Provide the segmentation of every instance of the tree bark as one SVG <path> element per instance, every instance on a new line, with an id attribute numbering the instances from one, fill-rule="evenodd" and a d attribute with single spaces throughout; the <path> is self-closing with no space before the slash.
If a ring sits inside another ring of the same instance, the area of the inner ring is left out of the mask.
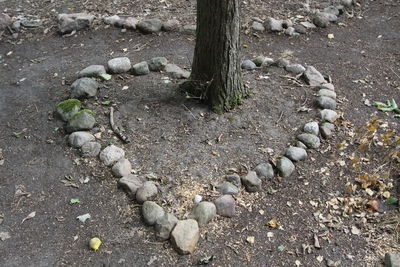
<path id="1" fill-rule="evenodd" d="M 216 113 L 221 113 L 241 104 L 246 94 L 242 78 L 240 64 L 240 31 L 239 0 L 197 0 L 197 20 L 196 43 L 191 75 L 189 81 L 186 85 L 190 84 L 190 86 L 182 87 L 194 95 L 202 98 Z"/>

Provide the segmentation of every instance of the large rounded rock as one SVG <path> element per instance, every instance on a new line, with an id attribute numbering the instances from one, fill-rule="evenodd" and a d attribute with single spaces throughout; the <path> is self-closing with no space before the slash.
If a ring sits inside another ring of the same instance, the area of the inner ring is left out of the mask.
<path id="1" fill-rule="evenodd" d="M 269 18 L 268 18 L 265 24 L 267 30 L 275 32 L 283 31 L 283 21 L 281 20 L 277 20 L 271 17 Z"/>
<path id="2" fill-rule="evenodd" d="M 257 172 L 251 171 L 249 173 L 241 178 L 243 184 L 248 192 L 254 192 L 259 191 L 261 190 L 262 180 L 258 178 L 258 177 L 256 173 Z"/>
<path id="3" fill-rule="evenodd" d="M 236 186 L 240 187 L 241 185 L 241 179 L 239 175 L 237 174 L 230 174 L 225 176 L 225 180 L 235 185 Z"/>
<path id="4" fill-rule="evenodd" d="M 271 178 L 275 177 L 274 176 L 274 172 L 273 167 L 270 163 L 261 163 L 257 165 L 254 170 L 256 173 L 258 177 Z"/>
<path id="5" fill-rule="evenodd" d="M 142 187 L 145 181 L 145 179 L 141 178 L 140 177 L 135 175 L 130 174 L 126 176 L 125 176 L 120 179 L 119 178 L 118 184 L 121 188 L 125 190 L 129 195 L 134 196 L 135 196 L 138 189 Z"/>
<path id="6" fill-rule="evenodd" d="M 122 26 L 123 28 L 131 30 L 135 30 L 137 25 L 138 21 L 137 19 L 132 17 L 129 17 L 127 18 L 123 21 Z"/>
<path id="7" fill-rule="evenodd" d="M 168 63 L 168 60 L 164 57 L 155 57 L 148 61 L 148 67 L 150 71 L 159 71 L 163 70 Z"/>
<path id="8" fill-rule="evenodd" d="M 300 161 L 306 159 L 308 155 L 307 154 L 306 150 L 302 148 L 296 147 L 290 147 L 285 150 L 285 156 L 291 160 L 294 161 Z"/>
<path id="9" fill-rule="evenodd" d="M 273 65 L 275 63 L 274 59 L 262 56 L 259 56 L 257 57 L 252 60 L 256 65 L 258 67 L 263 67 Z"/>
<path id="10" fill-rule="evenodd" d="M 167 20 L 167 21 L 163 23 L 162 28 L 163 31 L 173 31 L 178 29 L 180 24 L 180 22 L 179 21 L 175 19 L 170 19 L 172 20 Z"/>
<path id="11" fill-rule="evenodd" d="M 265 31 L 265 28 L 263 24 L 257 21 L 254 21 L 252 24 L 251 28 L 256 31 L 260 31 L 261 32 Z"/>
<path id="12" fill-rule="evenodd" d="M 304 125 L 303 130 L 306 133 L 308 133 L 318 136 L 319 132 L 319 127 L 318 122 L 314 122 L 316 121 L 312 122 L 309 122 Z"/>
<path id="13" fill-rule="evenodd" d="M 286 178 L 290 176 L 294 171 L 295 170 L 295 166 L 291 160 L 285 157 L 281 157 L 278 161 L 277 164 L 277 168 L 282 177 Z"/>
<path id="14" fill-rule="evenodd" d="M 104 66 L 102 65 L 91 65 L 87 67 L 79 72 L 79 77 L 102 77 L 100 76 L 106 74 L 106 70 Z"/>
<path id="15" fill-rule="evenodd" d="M 319 96 L 316 101 L 318 106 L 319 107 L 323 109 L 332 109 L 332 110 L 336 109 L 336 101 L 333 99 L 329 97 L 325 96 Z"/>
<path id="16" fill-rule="evenodd" d="M 241 65 L 241 68 L 247 70 L 252 70 L 256 68 L 257 67 L 256 65 L 253 61 L 249 60 L 244 60 Z"/>
<path id="17" fill-rule="evenodd" d="M 214 202 L 217 210 L 217 214 L 221 216 L 228 217 L 233 217 L 235 214 L 236 204 L 234 198 L 230 195 L 223 195 L 215 200 Z"/>
<path id="18" fill-rule="evenodd" d="M 12 20 L 10 16 L 4 13 L 0 13 L 0 31 L 4 30 L 9 26 L 12 24 Z"/>
<path id="19" fill-rule="evenodd" d="M 101 148 L 101 144 L 97 142 L 86 142 L 86 143 L 82 145 L 81 149 L 82 157 L 96 157 L 99 155 Z"/>
<path id="20" fill-rule="evenodd" d="M 69 135 L 68 139 L 69 145 L 75 148 L 79 148 L 83 146 L 86 143 L 95 139 L 95 137 L 91 134 L 87 132 L 82 131 L 76 132 L 75 132 Z"/>
<path id="21" fill-rule="evenodd" d="M 107 147 L 100 153 L 100 159 L 106 166 L 110 166 L 125 156 L 125 153 L 123 149 L 118 147 L 114 145 L 111 145 Z"/>
<path id="22" fill-rule="evenodd" d="M 156 197 L 157 193 L 158 193 L 158 189 L 154 182 L 148 181 L 144 183 L 143 186 L 138 189 L 136 193 L 136 201 L 140 204 L 144 203 L 146 201 L 151 200 Z"/>
<path id="23" fill-rule="evenodd" d="M 146 75 L 150 73 L 149 67 L 147 62 L 145 61 L 135 64 L 132 68 L 132 71 L 134 75 Z"/>
<path id="24" fill-rule="evenodd" d="M 132 66 L 129 58 L 125 57 L 118 57 L 120 58 L 116 58 L 109 60 L 107 64 L 109 69 L 111 73 L 119 74 L 120 73 L 124 73 L 128 72 L 131 68 Z"/>
<path id="25" fill-rule="evenodd" d="M 216 186 L 218 187 L 216 187 L 221 194 L 224 195 L 235 195 L 239 193 L 239 189 L 236 186 L 229 182 L 225 182 L 223 183 Z"/>
<path id="26" fill-rule="evenodd" d="M 303 65 L 299 64 L 290 64 L 285 67 L 286 71 L 287 71 L 294 74 L 300 74 L 304 73 L 306 69 L 305 68 Z"/>
<path id="27" fill-rule="evenodd" d="M 146 34 L 151 33 L 159 32 L 161 29 L 163 24 L 161 20 L 157 19 L 146 19 L 140 22 L 136 25 L 137 29 Z"/>
<path id="28" fill-rule="evenodd" d="M 147 201 L 145 202 L 144 202 L 141 211 L 142 209 L 142 214 L 144 222 L 148 225 L 151 226 L 155 224 L 157 220 L 161 218 L 165 213 L 162 207 L 152 201 Z"/>
<path id="29" fill-rule="evenodd" d="M 322 74 L 312 66 L 308 66 L 303 74 L 307 83 L 312 86 L 319 86 L 325 82 L 325 80 Z"/>
<path id="30" fill-rule="evenodd" d="M 165 72 L 171 76 L 172 77 L 178 79 L 184 79 L 189 78 L 190 74 L 191 73 L 182 69 L 178 66 L 174 64 L 167 64 L 165 67 Z"/>
<path id="31" fill-rule="evenodd" d="M 90 110 L 85 109 L 78 112 L 71 117 L 66 126 L 66 131 L 70 133 L 72 132 L 85 130 L 89 130 L 93 128 L 96 122 L 92 111 Z"/>
<path id="32" fill-rule="evenodd" d="M 318 96 L 322 96 L 329 97 L 333 99 L 336 99 L 337 95 L 336 94 L 333 90 L 325 89 L 320 89 L 317 94 Z"/>
<path id="33" fill-rule="evenodd" d="M 177 252 L 183 255 L 192 253 L 195 249 L 198 241 L 200 237 L 199 229 L 197 221 L 192 219 L 179 221 L 178 222 L 173 230 L 171 234 L 171 241 L 173 245 Z"/>
<path id="34" fill-rule="evenodd" d="M 325 109 L 321 111 L 320 114 L 321 119 L 332 123 L 335 122 L 338 117 L 338 114 L 333 110 L 327 109 Z"/>
<path id="35" fill-rule="evenodd" d="M 205 201 L 195 205 L 190 215 L 189 214 L 189 218 L 194 219 L 197 221 L 200 226 L 205 224 L 212 220 L 215 217 L 216 213 L 216 208 L 214 204 L 214 203 Z"/>
<path id="36" fill-rule="evenodd" d="M 96 96 L 98 87 L 99 87 L 98 83 L 94 80 L 90 78 L 85 77 L 77 80 L 71 85 L 71 97 L 74 98 L 88 98 Z"/>
<path id="37" fill-rule="evenodd" d="M 158 218 L 155 223 L 155 229 L 156 237 L 161 240 L 168 240 L 172 231 L 176 224 L 177 224 L 178 220 L 175 216 L 169 213 L 165 213 L 163 216 Z"/>
<path id="38" fill-rule="evenodd" d="M 120 177 L 128 176 L 131 172 L 132 168 L 131 164 L 128 159 L 122 158 L 118 161 L 118 162 L 114 164 L 112 168 L 112 172 L 114 175 L 115 176 L 119 178 Z"/>
<path id="39" fill-rule="evenodd" d="M 322 124 L 320 128 L 321 136 L 326 139 L 328 139 L 333 136 L 333 131 L 334 133 L 335 128 L 334 124 L 333 124 L 326 122 Z"/>
<path id="40" fill-rule="evenodd" d="M 79 100 L 75 99 L 68 99 L 57 104 L 56 109 L 56 111 L 58 115 L 63 121 L 67 121 L 77 113 L 78 113 L 81 108 L 81 103 Z"/>
<path id="41" fill-rule="evenodd" d="M 320 139 L 315 135 L 307 133 L 304 133 L 297 136 L 297 139 L 303 143 L 309 148 L 317 149 L 320 145 Z"/>

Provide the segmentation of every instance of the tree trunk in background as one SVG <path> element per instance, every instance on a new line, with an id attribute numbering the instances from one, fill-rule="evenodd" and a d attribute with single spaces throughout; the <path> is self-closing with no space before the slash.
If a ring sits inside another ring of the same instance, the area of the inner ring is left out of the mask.
<path id="1" fill-rule="evenodd" d="M 239 0 L 197 0 L 197 22 L 196 43 L 190 80 L 182 88 L 193 95 L 200 97 L 217 113 L 221 113 L 230 109 L 242 103 L 243 99 L 246 95 L 242 79 L 240 64 L 240 37 Z"/>

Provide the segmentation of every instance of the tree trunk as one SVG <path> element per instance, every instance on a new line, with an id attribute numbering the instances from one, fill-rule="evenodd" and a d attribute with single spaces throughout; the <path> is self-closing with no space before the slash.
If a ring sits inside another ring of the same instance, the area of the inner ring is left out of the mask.
<path id="1" fill-rule="evenodd" d="M 243 99 L 246 95 L 241 73 L 239 51 L 240 53 L 240 29 L 239 6 L 239 0 L 197 0 L 197 19 L 196 42 L 191 77 L 186 85 L 191 84 L 183 88 L 194 95 L 202 98 L 216 113 L 221 113 L 241 104 Z"/>

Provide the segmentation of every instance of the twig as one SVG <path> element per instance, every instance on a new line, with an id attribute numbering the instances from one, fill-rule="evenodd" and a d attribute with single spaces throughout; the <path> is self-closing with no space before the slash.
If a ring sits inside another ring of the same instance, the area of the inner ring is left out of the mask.
<path id="1" fill-rule="evenodd" d="M 304 91 L 305 95 L 305 99 L 301 106 L 304 106 L 306 103 L 308 99 L 307 92 L 304 87 L 302 87 Z"/>
<path id="2" fill-rule="evenodd" d="M 197 119 L 193 113 L 191 111 L 186 105 L 182 104 L 183 107 L 191 114 L 194 119 Z"/>
<path id="3" fill-rule="evenodd" d="M 113 107 L 110 107 L 110 124 L 113 132 L 116 134 L 119 139 L 125 143 L 130 143 L 130 141 L 129 137 L 125 136 L 115 127 L 113 115 L 113 111 L 114 111 Z"/>
<path id="4" fill-rule="evenodd" d="M 283 116 L 284 112 L 282 111 L 281 111 L 279 119 L 275 122 L 278 123 L 279 123 Z"/>
<path id="5" fill-rule="evenodd" d="M 400 78 L 400 75 L 395 72 L 391 67 L 389 67 L 394 74 L 399 78 Z"/>

